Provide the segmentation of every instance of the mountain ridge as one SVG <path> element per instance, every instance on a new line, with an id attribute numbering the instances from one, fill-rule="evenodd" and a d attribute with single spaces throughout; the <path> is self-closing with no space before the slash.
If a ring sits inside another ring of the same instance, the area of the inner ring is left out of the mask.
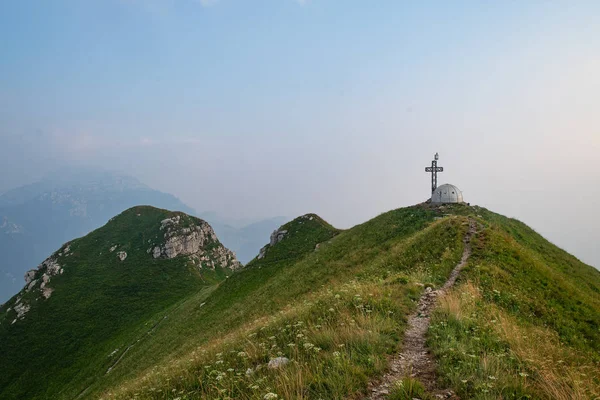
<path id="1" fill-rule="evenodd" d="M 107 360 L 94 373 L 74 374 L 70 379 L 49 377 L 45 394 L 63 398 L 80 395 L 84 398 L 206 398 L 225 397 L 246 399 L 281 398 L 363 398 L 372 381 L 388 371 L 387 357 L 402 350 L 408 319 L 422 294 L 442 287 L 464 254 L 464 238 L 473 219 L 479 226 L 471 242 L 471 255 L 461 271 L 454 287 L 441 297 L 432 312 L 426 343 L 435 360 L 439 384 L 463 398 L 548 398 L 551 389 L 565 398 L 588 398 L 600 392 L 597 345 L 600 341 L 600 274 L 543 238 L 524 224 L 476 206 L 457 205 L 437 206 L 421 204 L 391 211 L 344 231 L 336 229 L 315 214 L 302 215 L 277 229 L 262 253 L 241 269 L 218 280 L 201 283 L 156 306 L 138 323 L 130 324 L 122 336 L 117 336 L 97 353 L 81 356 L 88 362 L 97 363 L 98 354 Z M 550 364 L 540 361 L 541 354 L 518 338 L 528 333 L 540 337 L 552 337 L 544 351 L 556 362 Z M 396 395 L 409 387 L 425 391 L 416 397 L 426 398 L 427 385 L 409 376 L 389 387 L 389 396 Z M 142 244 L 138 255 L 152 261 L 152 236 L 129 232 Z M 21 383 L 9 380 L 12 386 L 0 392 L 2 396 L 18 396 Z M 123 263 L 111 252 L 112 262 L 119 266 L 131 260 L 129 254 Z M 189 259 L 182 255 L 164 262 Z M 154 218 L 156 227 L 165 219 Z M 26 398 L 45 398 L 30 393 Z M 6 340 L 0 331 L 0 343 Z"/>

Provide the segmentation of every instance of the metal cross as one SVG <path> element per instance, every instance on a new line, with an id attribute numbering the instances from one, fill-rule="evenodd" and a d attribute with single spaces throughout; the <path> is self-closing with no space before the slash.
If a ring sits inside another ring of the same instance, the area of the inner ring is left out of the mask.
<path id="1" fill-rule="evenodd" d="M 439 157 L 438 153 L 436 153 L 432 162 L 431 167 L 426 167 L 425 170 L 427 172 L 431 172 L 432 180 L 432 195 L 433 193 L 437 187 L 437 172 L 443 172 L 443 167 L 438 167 L 437 164 Z"/>

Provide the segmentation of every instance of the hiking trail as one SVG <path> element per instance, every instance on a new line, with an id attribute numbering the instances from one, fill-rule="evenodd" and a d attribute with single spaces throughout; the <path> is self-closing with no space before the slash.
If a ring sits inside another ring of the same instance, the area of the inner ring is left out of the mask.
<path id="1" fill-rule="evenodd" d="M 379 381 L 375 382 L 369 387 L 370 395 L 367 399 L 374 400 L 382 400 L 386 399 L 395 382 L 408 376 L 419 380 L 434 397 L 442 399 L 459 399 L 450 389 L 443 390 L 437 387 L 435 370 L 436 366 L 436 361 L 425 346 L 427 332 L 430 324 L 430 314 L 435 307 L 437 297 L 444 295 L 455 283 L 460 272 L 466 264 L 471 254 L 471 238 L 477 233 L 477 223 L 469 218 L 469 228 L 463 240 L 464 248 L 460 262 L 455 267 L 442 287 L 436 291 L 428 287 L 420 297 L 416 311 L 408 318 L 408 326 L 404 336 L 402 350 L 391 358 L 389 362 L 389 370 Z"/>

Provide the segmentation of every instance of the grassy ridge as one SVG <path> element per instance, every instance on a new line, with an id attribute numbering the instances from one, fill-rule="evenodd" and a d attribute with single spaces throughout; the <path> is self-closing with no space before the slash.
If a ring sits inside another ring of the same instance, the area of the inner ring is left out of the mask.
<path id="1" fill-rule="evenodd" d="M 385 367 L 385 355 L 398 348 L 408 313 L 413 309 L 420 292 L 425 285 L 435 286 L 444 280 L 462 253 L 462 238 L 467 228 L 463 219 L 449 219 L 433 222 L 436 213 L 416 207 L 393 211 L 352 229 L 338 234 L 315 250 L 315 243 L 306 246 L 307 253 L 292 260 L 279 256 L 285 253 L 284 246 L 292 248 L 294 236 L 277 244 L 273 249 L 281 245 L 277 256 L 253 261 L 245 270 L 231 277 L 212 293 L 199 313 L 188 319 L 188 324 L 198 328 L 194 337 L 186 336 L 180 356 L 171 357 L 115 391 L 105 392 L 106 397 L 129 398 L 137 393 L 139 398 L 216 398 L 221 392 L 222 398 L 261 398 L 270 392 L 286 397 L 343 398 L 351 393 L 364 390 L 369 378 L 382 372 Z M 284 356 L 292 360 L 292 369 L 274 371 L 262 368 L 270 358 Z M 156 336 L 167 335 L 181 342 L 181 334 L 165 324 Z M 293 224 L 291 232 L 298 228 L 297 241 L 314 235 L 313 227 L 303 233 L 301 226 Z M 256 373 L 246 376 L 247 368 L 259 369 Z M 198 343 L 195 348 L 187 347 L 190 342 Z M 241 358 L 235 355 L 242 352 L 248 356 Z"/>

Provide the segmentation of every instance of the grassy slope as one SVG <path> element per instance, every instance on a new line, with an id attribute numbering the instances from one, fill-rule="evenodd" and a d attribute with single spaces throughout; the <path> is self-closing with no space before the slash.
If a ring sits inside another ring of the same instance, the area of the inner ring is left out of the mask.
<path id="1" fill-rule="evenodd" d="M 466 228 L 462 219 L 450 219 L 434 222 L 436 212 L 418 207 L 410 207 L 385 213 L 366 223 L 339 233 L 315 216 L 301 217 L 284 226 L 290 235 L 268 251 L 265 259 L 252 261 L 244 270 L 228 279 L 205 300 L 203 306 L 187 304 L 184 318 L 175 316 L 155 333 L 154 340 L 162 346 L 151 346 L 150 353 L 163 352 L 165 343 L 176 353 L 122 386 L 115 395 L 126 397 L 138 392 L 150 398 L 175 398 L 179 392 L 195 397 L 215 397 L 223 389 L 233 398 L 261 398 L 269 388 L 293 397 L 306 390 L 308 397 L 341 398 L 365 387 L 369 377 L 381 373 L 385 365 L 385 354 L 397 350 L 407 315 L 412 309 L 423 284 L 440 285 L 461 256 L 462 238 Z M 263 364 L 280 353 L 299 363 L 293 368 L 303 377 L 302 382 L 283 382 L 278 374 L 245 376 L 246 368 Z M 249 353 L 249 358 L 212 361 L 221 368 L 207 370 L 202 364 L 219 353 L 228 354 Z M 145 363 L 144 356 L 140 354 L 123 363 L 123 371 Z M 299 351 L 313 344 L 322 350 L 317 356 Z M 332 344 L 345 340 L 348 346 L 340 350 Z M 267 338 L 275 342 L 259 351 Z M 322 362 L 326 363 L 333 373 L 325 373 Z M 231 374 L 227 380 L 218 373 Z M 132 375 L 114 370 L 128 378 Z M 343 364 L 332 363 L 334 357 Z"/>
<path id="2" fill-rule="evenodd" d="M 369 379 L 385 371 L 385 354 L 398 350 L 407 317 L 425 285 L 440 286 L 460 257 L 467 215 L 478 219 L 485 228 L 473 244 L 473 256 L 460 278 L 458 287 L 445 299 L 434 317 L 428 341 L 440 361 L 440 380 L 466 398 L 590 398 L 598 386 L 599 300 L 600 274 L 546 241 L 523 224 L 477 207 L 454 206 L 438 209 L 417 206 L 391 211 L 347 231 L 339 232 L 316 216 L 300 217 L 285 226 L 290 235 L 268 251 L 265 259 L 252 261 L 247 268 L 216 286 L 193 290 L 145 313 L 145 321 L 157 321 L 168 315 L 151 335 L 144 335 L 144 325 L 133 324 L 126 340 L 106 346 L 106 352 L 143 336 L 110 374 L 97 379 L 85 396 L 111 398 L 262 398 L 270 392 L 285 398 L 344 398 L 364 390 Z M 273 357 L 286 356 L 292 360 L 288 368 L 281 370 L 258 369 Z M 246 376 L 248 367 L 255 372 Z"/>
<path id="3" fill-rule="evenodd" d="M 412 207 L 393 211 L 338 235 L 314 251 L 300 257 L 277 262 L 268 257 L 224 284 L 209 299 L 201 323 L 210 325 L 213 313 L 218 313 L 217 328 L 204 331 L 192 342 L 198 347 L 185 347 L 184 351 L 109 393 L 119 398 L 128 398 L 135 394 L 140 398 L 262 398 L 269 392 L 284 398 L 344 398 L 363 391 L 370 377 L 380 375 L 385 367 L 385 354 L 398 349 L 407 314 L 411 311 L 422 289 L 418 284 L 437 286 L 443 282 L 460 255 L 465 216 L 476 218 L 482 225 L 482 232 L 473 244 L 473 255 L 456 288 L 445 300 L 434 318 L 428 341 L 440 361 L 440 380 L 466 398 L 595 398 L 600 378 L 598 372 L 599 273 L 553 245 L 521 223 L 477 207 L 454 206 L 435 209 Z M 290 368 L 282 371 L 259 371 L 250 376 L 245 375 L 246 369 L 266 364 L 270 359 L 281 354 L 293 360 Z M 227 288 L 242 290 L 233 296 Z M 433 222 L 443 214 L 449 217 Z M 315 346 L 320 350 L 317 355 L 312 353 Z"/>
<path id="4" fill-rule="evenodd" d="M 508 398 L 584 399 L 600 397 L 600 296 L 600 272 L 553 245 L 522 223 L 478 208 L 470 210 L 456 209 L 457 213 L 470 213 L 484 224 L 485 228 L 473 243 L 474 251 L 468 266 L 461 276 L 462 284 L 448 298 L 434 317 L 429 341 L 440 361 L 440 372 L 443 380 L 465 398 L 495 399 L 499 397 Z"/>
<path id="5" fill-rule="evenodd" d="M 72 255 L 58 258 L 66 273 L 51 278 L 50 286 L 55 289 L 50 299 L 34 301 L 24 320 L 12 324 L 14 311 L 5 312 L 15 300 L 8 302 L 0 311 L 0 352 L 2 359 L 0 366 L 0 399 L 40 398 L 72 398 L 83 390 L 97 376 L 101 376 L 122 352 L 157 321 L 155 313 L 168 308 L 183 298 L 223 279 L 225 271 L 207 271 L 202 274 L 187 265 L 183 259 L 155 260 L 147 253 L 147 240 L 162 234 L 159 230 L 161 220 L 171 216 L 172 212 L 146 207 L 137 207 L 124 212 L 101 228 L 84 237 L 70 242 Z M 121 250 L 128 252 L 128 258 L 122 262 L 117 259 L 116 252 Z M 117 244 L 119 248 L 112 253 L 108 249 Z M 33 293 L 27 293 L 24 298 L 32 297 Z M 108 356 L 116 349 L 120 349 L 112 356 Z"/>

